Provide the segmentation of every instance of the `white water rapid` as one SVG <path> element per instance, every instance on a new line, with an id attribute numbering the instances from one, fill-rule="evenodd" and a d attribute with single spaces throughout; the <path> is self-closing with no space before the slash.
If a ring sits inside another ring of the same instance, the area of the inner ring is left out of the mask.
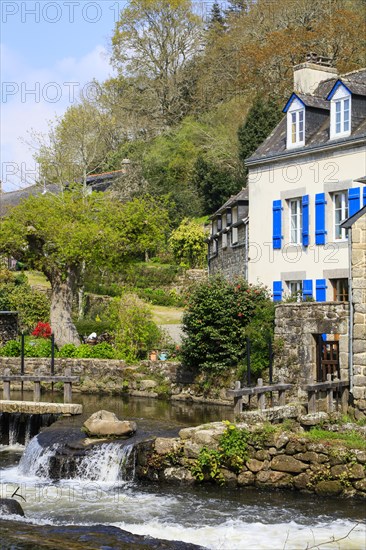
<path id="1" fill-rule="evenodd" d="M 111 525 L 135 534 L 147 535 L 163 539 L 190 542 L 212 550 L 303 550 L 320 545 L 325 550 L 360 550 L 365 548 L 365 529 L 362 503 L 322 500 L 306 495 L 287 493 L 265 493 L 257 490 L 225 491 L 216 487 L 201 487 L 187 488 L 140 484 L 133 480 L 133 464 L 135 460 L 133 447 L 115 442 L 95 446 L 88 455 L 80 457 L 72 477 L 54 482 L 50 476 L 54 458 L 60 449 L 57 443 L 43 449 L 36 436 L 28 444 L 18 465 L 5 466 L 0 469 L 0 497 L 10 497 L 15 490 L 24 498 L 20 501 L 26 514 L 25 521 L 37 525 L 47 524 L 58 525 Z"/>

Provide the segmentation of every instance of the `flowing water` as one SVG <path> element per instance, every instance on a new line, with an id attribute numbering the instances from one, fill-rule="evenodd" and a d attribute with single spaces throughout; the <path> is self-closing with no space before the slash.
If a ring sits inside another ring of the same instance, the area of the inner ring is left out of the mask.
<path id="1" fill-rule="evenodd" d="M 112 526 L 134 533 L 163 539 L 183 541 L 216 550 L 304 549 L 311 548 L 331 549 L 360 550 L 365 548 L 364 503 L 337 499 L 324 499 L 287 492 L 263 492 L 254 489 L 236 490 L 221 489 L 217 487 L 197 487 L 191 488 L 162 486 L 150 483 L 140 483 L 134 480 L 135 452 L 130 441 L 99 444 L 89 455 L 80 457 L 73 475 L 54 482 L 51 475 L 53 460 L 61 444 L 56 436 L 47 446 L 41 445 L 39 437 L 32 438 L 26 446 L 4 445 L 0 451 L 0 497 L 10 497 L 16 490 L 27 517 L 13 522 L 13 530 L 23 529 L 25 523 L 37 526 L 91 526 L 99 525 Z M 122 404 L 120 399 L 107 398 L 108 406 L 99 399 L 83 398 L 88 414 L 100 408 L 112 409 L 121 417 L 135 419 L 144 434 L 174 435 L 181 427 L 230 417 L 227 410 L 222 408 L 210 409 L 184 404 L 177 407 L 156 401 L 130 399 Z M 73 419 L 70 423 L 70 431 L 80 421 Z M 0 548 L 19 548 L 4 545 Z"/>

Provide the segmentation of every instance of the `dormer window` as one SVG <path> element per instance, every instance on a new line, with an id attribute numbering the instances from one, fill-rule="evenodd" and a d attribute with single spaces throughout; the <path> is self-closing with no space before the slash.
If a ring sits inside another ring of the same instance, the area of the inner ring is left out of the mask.
<path id="1" fill-rule="evenodd" d="M 340 81 L 337 82 L 328 96 L 327 99 L 331 101 L 331 109 L 330 132 L 330 139 L 335 139 L 349 136 L 351 132 L 351 91 Z"/>
<path id="2" fill-rule="evenodd" d="M 305 145 L 305 105 L 296 94 L 293 94 L 287 104 L 284 110 L 287 114 L 287 148 L 293 148 Z"/>

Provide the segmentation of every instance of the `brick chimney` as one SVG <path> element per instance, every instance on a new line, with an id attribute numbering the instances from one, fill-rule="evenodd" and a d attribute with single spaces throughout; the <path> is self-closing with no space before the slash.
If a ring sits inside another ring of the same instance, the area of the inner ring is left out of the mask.
<path id="1" fill-rule="evenodd" d="M 320 82 L 333 78 L 338 76 L 337 70 L 330 66 L 330 59 L 310 52 L 306 57 L 306 62 L 295 66 L 294 69 L 294 91 L 298 93 L 310 94 L 313 95 Z"/>

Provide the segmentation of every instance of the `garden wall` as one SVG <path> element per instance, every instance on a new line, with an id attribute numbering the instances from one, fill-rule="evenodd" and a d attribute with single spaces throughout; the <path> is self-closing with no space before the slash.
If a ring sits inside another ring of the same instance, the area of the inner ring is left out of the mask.
<path id="1" fill-rule="evenodd" d="M 18 313 L 16 312 L 0 311 L 0 345 L 4 344 L 8 341 L 17 338 L 18 332 Z"/>
<path id="2" fill-rule="evenodd" d="M 287 489 L 314 493 L 324 496 L 340 495 L 349 497 L 354 496 L 366 498 L 366 477 L 365 473 L 366 450 L 352 449 L 324 442 L 312 441 L 303 434 L 283 431 L 267 433 L 265 429 L 255 428 L 248 440 L 248 460 L 235 471 L 227 468 L 217 468 L 212 461 L 215 476 L 210 475 L 212 469 L 207 468 L 203 481 L 216 481 L 222 485 L 245 487 L 251 486 L 263 489 Z M 219 451 L 219 440 L 226 428 L 224 423 L 213 423 L 207 425 L 182 429 L 177 439 L 157 438 L 154 443 L 139 451 L 137 475 L 140 479 L 160 480 L 172 483 L 195 483 L 196 479 L 192 473 L 202 448 Z M 237 427 L 248 429 L 248 425 L 237 425 Z"/>
<path id="3" fill-rule="evenodd" d="M 194 378 L 194 373 L 182 367 L 181 363 L 168 361 L 143 361 L 136 365 L 129 365 L 121 360 L 99 359 L 87 359 L 55 358 L 55 375 L 63 375 L 66 368 L 71 368 L 72 375 L 80 377 L 80 382 L 73 384 L 73 391 L 85 393 L 99 393 L 116 394 L 127 393 L 132 396 L 151 397 L 169 397 L 174 400 L 183 400 L 221 404 L 232 405 L 232 399 L 228 399 L 226 395 L 226 388 L 218 389 L 215 396 L 210 398 L 204 396 L 202 391 L 193 384 Z M 50 358 L 25 358 L 25 372 L 32 375 L 37 368 L 45 373 L 50 374 Z M 20 358 L 12 358 L 0 357 L 0 373 L 2 374 L 5 368 L 10 368 L 12 374 L 20 374 Z M 24 389 L 33 389 L 33 384 L 24 382 Z M 16 384 L 12 385 L 16 390 Z"/>

